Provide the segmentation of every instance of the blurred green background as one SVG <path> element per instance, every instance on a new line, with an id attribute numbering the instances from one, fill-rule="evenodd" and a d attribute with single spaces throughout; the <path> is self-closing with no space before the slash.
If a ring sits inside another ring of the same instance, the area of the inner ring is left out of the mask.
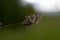
<path id="1" fill-rule="evenodd" d="M 1 10 L 0 13 L 0 19 L 4 24 L 5 25 L 13 23 L 17 23 L 22 21 L 26 15 L 29 15 L 34 13 L 33 9 L 30 7 L 31 8 L 21 6 L 18 0 L 1 0 L 0 3 L 1 4 L 0 9 Z"/>
<path id="2" fill-rule="evenodd" d="M 9 26 L 5 28 L 1 28 L 0 31 L 0 40 L 60 40 L 60 17 L 50 17 L 44 16 L 43 19 L 40 24 L 36 25 L 30 26 L 27 28 L 25 28 L 21 25 L 17 25 Z M 18 23 L 24 20 L 24 16 L 26 15 L 30 15 L 35 13 L 35 12 L 32 8 L 24 7 L 20 6 L 18 0 L 0 0 L 0 21 L 1 21 L 5 24 L 3 25 L 7 25 L 13 23 Z"/>

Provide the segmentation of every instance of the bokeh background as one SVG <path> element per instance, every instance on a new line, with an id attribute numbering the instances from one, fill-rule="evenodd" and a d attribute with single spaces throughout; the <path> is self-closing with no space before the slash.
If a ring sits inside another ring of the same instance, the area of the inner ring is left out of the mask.
<path id="1" fill-rule="evenodd" d="M 18 0 L 0 0 L 0 21 L 3 23 L 6 28 L 0 28 L 0 40 L 60 40 L 60 16 L 52 17 L 48 16 L 50 17 L 44 16 L 40 24 L 36 25 L 30 26 L 27 28 L 25 28 L 21 25 L 14 25 L 12 26 L 8 24 L 17 23 L 19 23 L 25 19 L 23 18 L 27 15 L 31 15 L 35 13 L 37 13 L 32 9 L 34 8 L 28 7 L 24 7 L 20 5 Z M 5 26 L 8 25 L 10 26 L 7 27 Z"/>

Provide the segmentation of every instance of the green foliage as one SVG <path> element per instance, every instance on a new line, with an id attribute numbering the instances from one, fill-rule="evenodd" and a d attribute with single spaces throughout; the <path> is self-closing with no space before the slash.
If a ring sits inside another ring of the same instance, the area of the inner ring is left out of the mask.
<path id="1" fill-rule="evenodd" d="M 5 26 L 5 28 L 1 28 L 0 31 L 0 40 L 60 40 L 60 17 L 53 18 L 49 17 L 45 17 L 45 15 L 41 23 L 37 25 L 34 25 L 30 27 L 29 26 L 26 30 L 22 25 L 13 25 L 15 26 L 8 25 L 7 27 Z M 26 15 L 30 15 L 35 13 L 35 10 L 34 12 L 32 8 L 23 7 L 20 5 L 19 4 L 17 0 L 0 0 L 0 21 L 2 21 L 5 25 L 9 24 L 23 21 L 24 19 L 25 14 Z"/>
<path id="2" fill-rule="evenodd" d="M 12 26 L 0 29 L 0 40 L 60 40 L 60 18 L 56 17 L 56 18 L 45 17 L 44 15 L 43 19 L 40 24 L 28 27 L 26 29 L 22 26 L 17 26 L 15 25 L 14 27 Z M 21 28 L 22 27 L 24 28 Z"/>
<path id="3" fill-rule="evenodd" d="M 27 15 L 33 14 L 34 12 L 32 8 L 24 7 L 19 4 L 18 0 L 1 0 L 1 4 L 0 8 L 1 12 L 0 13 L 0 19 L 5 25 L 8 24 L 22 22 L 20 21 L 24 20 L 24 17 Z"/>

